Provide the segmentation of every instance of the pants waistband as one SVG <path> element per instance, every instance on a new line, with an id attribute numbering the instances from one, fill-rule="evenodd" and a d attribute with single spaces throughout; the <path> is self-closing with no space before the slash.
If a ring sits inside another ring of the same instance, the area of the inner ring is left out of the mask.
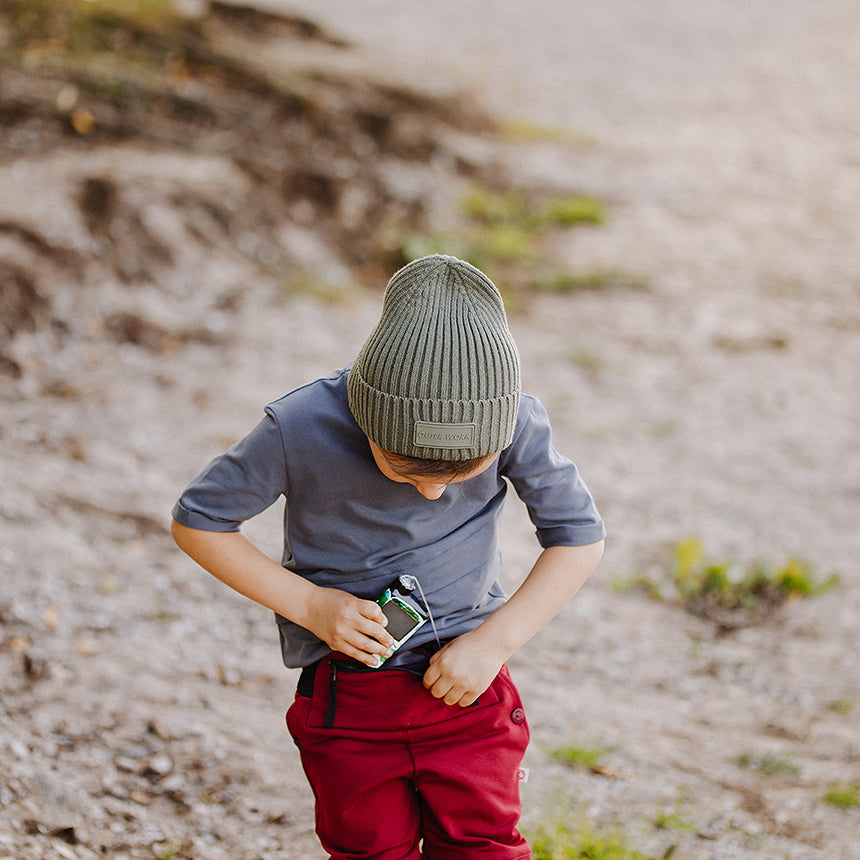
<path id="1" fill-rule="evenodd" d="M 439 649 L 434 643 L 413 649 L 398 650 L 378 668 L 371 667 L 354 659 L 332 652 L 314 663 L 302 669 L 296 690 L 301 696 L 312 697 L 317 670 L 322 663 L 334 663 L 352 674 L 375 673 L 389 670 L 406 671 L 423 677 L 430 663 L 430 657 Z"/>

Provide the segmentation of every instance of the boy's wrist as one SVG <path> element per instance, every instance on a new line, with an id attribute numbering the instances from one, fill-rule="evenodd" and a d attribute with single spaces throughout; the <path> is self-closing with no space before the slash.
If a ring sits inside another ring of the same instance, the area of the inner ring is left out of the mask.
<path id="1" fill-rule="evenodd" d="M 289 620 L 300 626 L 310 630 L 314 623 L 314 618 L 319 599 L 320 587 L 307 580 L 300 579 L 297 583 L 295 592 L 289 596 L 288 606 L 280 613 Z"/>
<path id="2" fill-rule="evenodd" d="M 492 616 L 478 627 L 464 635 L 468 638 L 470 648 L 480 652 L 483 657 L 498 662 L 500 667 L 509 660 L 518 648 L 512 645 L 501 624 L 492 624 Z"/>

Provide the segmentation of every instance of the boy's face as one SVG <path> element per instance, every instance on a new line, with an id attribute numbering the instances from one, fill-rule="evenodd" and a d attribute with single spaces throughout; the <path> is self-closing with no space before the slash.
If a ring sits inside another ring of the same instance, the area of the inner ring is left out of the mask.
<path id="1" fill-rule="evenodd" d="M 449 479 L 438 477 L 417 476 L 397 470 L 388 459 L 384 450 L 368 439 L 371 451 L 376 464 L 384 476 L 395 482 L 412 484 L 426 499 L 433 500 L 440 498 L 449 484 L 462 482 L 481 474 L 489 468 L 494 461 L 497 455 L 493 454 L 487 456 L 472 470 L 464 475 L 453 476 Z"/>

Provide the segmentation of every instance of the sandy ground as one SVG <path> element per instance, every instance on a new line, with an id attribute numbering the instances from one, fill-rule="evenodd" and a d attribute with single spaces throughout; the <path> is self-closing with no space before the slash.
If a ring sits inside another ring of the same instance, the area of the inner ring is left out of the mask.
<path id="1" fill-rule="evenodd" d="M 571 131 L 564 139 L 504 149 L 508 167 L 526 182 L 547 177 L 609 201 L 609 224 L 559 236 L 552 252 L 574 268 L 617 267 L 647 286 L 537 299 L 510 320 L 523 357 L 526 388 L 543 399 L 554 421 L 557 446 L 577 462 L 601 507 L 611 537 L 599 572 L 562 614 L 512 661 L 533 730 L 523 824 L 528 830 L 557 814 L 623 827 L 631 844 L 653 857 L 732 858 L 847 860 L 858 855 L 860 808 L 842 810 L 822 800 L 831 784 L 860 782 L 860 527 L 860 393 L 860 158 L 858 14 L 852 3 L 634 2 L 498 4 L 490 16 L 478 5 L 284 2 L 360 46 L 350 61 L 386 77 L 449 92 L 466 89 L 501 118 Z M 164 532 L 173 498 L 204 462 L 252 426 L 267 400 L 352 358 L 377 315 L 379 294 L 359 291 L 336 302 L 250 290 L 229 316 L 207 297 L 151 289 L 141 300 L 164 325 L 195 321 L 211 336 L 159 351 L 82 339 L 56 353 L 49 331 L 20 340 L 17 354 L 26 372 L 2 399 L 0 591 L 0 771 L 0 857 L 316 858 L 311 798 L 282 723 L 296 675 L 280 667 L 271 615 L 228 593 L 173 549 Z M 764 624 L 719 637 L 711 624 L 611 584 L 646 568 L 668 543 L 692 535 L 717 559 L 806 559 L 820 576 L 838 572 L 840 587 L 813 600 L 793 602 Z M 54 233 L 74 237 L 76 227 L 52 190 L 84 164 L 59 157 L 3 167 L 3 218 L 50 219 Z M 528 522 L 514 503 L 505 534 L 506 582 L 515 587 L 537 550 Z M 139 171 L 195 181 L 233 193 L 237 184 L 222 163 L 142 162 Z M 203 269 L 217 294 L 248 274 L 228 252 L 200 259 L 189 252 L 176 266 Z M 565 744 L 606 749 L 603 774 L 566 768 L 548 754 Z M 249 526 L 249 534 L 277 556 L 277 510 Z M 115 284 L 89 285 L 88 308 L 117 303 Z M 777 775 L 736 764 L 742 755 L 792 763 Z"/>

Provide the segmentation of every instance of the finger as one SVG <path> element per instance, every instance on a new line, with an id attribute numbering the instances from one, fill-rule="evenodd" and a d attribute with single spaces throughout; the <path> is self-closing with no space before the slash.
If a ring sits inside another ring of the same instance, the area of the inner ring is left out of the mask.
<path id="1" fill-rule="evenodd" d="M 377 668 L 382 664 L 383 660 L 382 655 L 375 653 L 359 652 L 356 653 L 355 659 L 356 659 L 364 664 L 373 668 Z"/>
<path id="2" fill-rule="evenodd" d="M 366 657 L 369 657 L 375 660 L 380 657 L 390 657 L 393 652 L 393 640 L 384 642 L 371 635 L 363 635 L 359 634 L 351 640 L 351 644 Z"/>
<path id="3" fill-rule="evenodd" d="M 432 663 L 436 655 L 434 654 L 430 659 L 430 666 L 425 672 L 422 681 L 424 687 L 431 691 L 434 686 L 439 680 L 441 676 L 441 672 L 439 668 Z"/>
<path id="4" fill-rule="evenodd" d="M 360 602 L 360 611 L 363 616 L 376 622 L 384 627 L 388 625 L 388 620 L 378 603 L 371 601 L 364 600 Z"/>
<path id="5" fill-rule="evenodd" d="M 373 642 L 372 650 L 377 653 L 383 653 L 392 647 L 394 643 L 393 637 L 386 631 L 384 627 L 373 622 L 368 622 L 358 628 L 361 633 Z"/>
<path id="6" fill-rule="evenodd" d="M 362 611 L 362 617 L 358 625 L 358 629 L 365 635 L 374 639 L 381 643 L 386 650 L 394 644 L 394 638 L 386 630 L 388 620 L 380 608 L 374 604 L 370 604 L 376 608 L 376 612 L 370 610 L 366 612 Z"/>
<path id="7" fill-rule="evenodd" d="M 472 695 L 468 689 L 463 687 L 452 687 L 443 698 L 443 701 L 446 705 L 453 706 L 457 705 L 461 707 L 466 707 L 474 701 L 476 697 Z"/>
<path id="8" fill-rule="evenodd" d="M 440 667 L 431 665 L 425 673 L 423 680 L 423 684 L 435 698 L 442 699 L 448 705 L 458 704 L 463 707 L 469 706 L 478 698 L 478 694 L 474 691 L 469 683 L 459 682 L 444 674 Z"/>
<path id="9" fill-rule="evenodd" d="M 390 657 L 393 652 L 392 648 L 384 646 L 376 640 L 368 637 L 362 637 L 364 638 L 354 639 L 341 649 L 342 652 L 368 665 L 375 667 L 381 664 L 382 659 Z"/>
<path id="10" fill-rule="evenodd" d="M 456 704 L 463 708 L 471 706 L 478 700 L 479 696 L 472 691 L 467 691 L 461 696 L 455 704 Z"/>
<path id="11" fill-rule="evenodd" d="M 443 698 L 453 688 L 458 685 L 456 674 L 446 667 L 444 662 L 440 656 L 443 654 L 444 649 L 433 654 L 430 659 L 430 664 L 424 675 L 424 685 L 436 698 Z"/>
<path id="12" fill-rule="evenodd" d="M 447 698 L 453 694 L 456 688 L 450 681 L 443 677 L 439 677 L 433 684 L 428 687 L 429 691 L 435 698 L 445 700 L 448 704 Z M 452 701 L 456 701 L 459 696 Z"/>
<path id="13" fill-rule="evenodd" d="M 362 631 L 358 625 L 347 627 L 334 634 L 327 642 L 332 648 L 350 656 L 355 656 L 352 652 L 356 651 L 366 654 L 375 654 L 382 655 L 387 653 L 391 646 L 391 642 L 384 642 L 374 636 L 374 633 L 383 632 L 382 639 L 385 634 L 379 626 L 374 630 Z"/>
<path id="14" fill-rule="evenodd" d="M 460 686 L 451 686 L 442 698 L 445 704 L 450 705 L 456 705 L 467 691 L 466 689 Z"/>
<path id="15" fill-rule="evenodd" d="M 378 667 L 381 663 L 381 656 L 377 654 L 372 654 L 353 647 L 344 647 L 340 652 L 357 661 L 374 668 Z"/>
<path id="16" fill-rule="evenodd" d="M 387 648 L 394 642 L 393 638 L 386 630 L 387 619 L 378 607 L 381 620 L 364 606 L 373 605 L 363 601 L 358 614 L 352 618 L 351 623 L 354 630 L 361 635 L 371 638 L 380 642 Z"/>

